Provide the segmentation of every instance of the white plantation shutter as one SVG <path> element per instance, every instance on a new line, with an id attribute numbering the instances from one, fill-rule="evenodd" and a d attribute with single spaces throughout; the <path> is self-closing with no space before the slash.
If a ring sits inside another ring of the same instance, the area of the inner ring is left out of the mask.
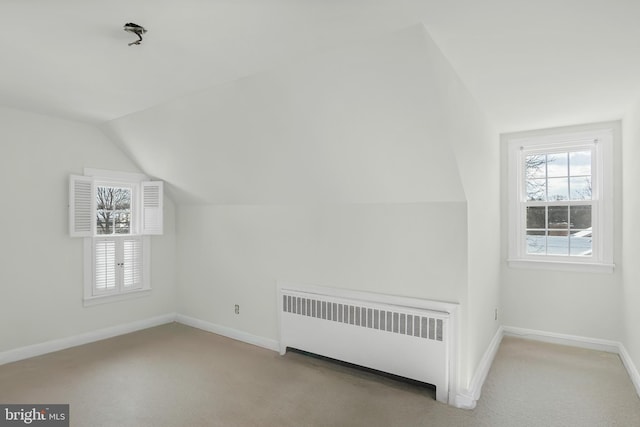
<path id="1" fill-rule="evenodd" d="M 142 181 L 142 235 L 159 235 L 163 234 L 163 181 Z"/>
<path id="2" fill-rule="evenodd" d="M 69 228 L 71 237 L 91 237 L 93 233 L 94 213 L 95 198 L 94 194 L 93 179 L 90 177 L 70 175 L 69 200 Z"/>
<path id="3" fill-rule="evenodd" d="M 143 295 L 151 291 L 150 276 L 150 238 L 146 235 L 159 235 L 163 233 L 163 182 L 141 181 L 148 178 L 142 175 L 90 170 L 87 176 L 70 175 L 69 194 L 69 213 L 70 235 L 74 237 L 84 237 L 85 268 L 84 281 L 84 305 L 92 305 L 129 298 L 127 294 Z M 96 226 L 99 202 L 97 198 L 98 191 L 109 190 L 126 189 L 131 196 L 128 205 L 111 208 L 101 207 L 101 215 L 117 216 L 126 227 L 112 227 L 110 235 L 103 229 L 103 234 L 97 234 Z"/>
<path id="4" fill-rule="evenodd" d="M 102 293 L 117 290 L 116 273 L 116 241 L 112 239 L 94 239 L 94 270 L 95 274 L 94 283 L 94 289 L 96 293 Z"/>
<path id="5" fill-rule="evenodd" d="M 144 246 L 142 237 L 127 237 L 118 236 L 111 238 L 93 238 L 94 265 L 93 295 L 97 295 L 144 288 Z"/>
<path id="6" fill-rule="evenodd" d="M 122 284 L 125 289 L 134 289 L 141 288 L 143 284 L 143 246 L 141 238 L 123 238 L 123 254 L 122 261 L 123 279 Z"/>

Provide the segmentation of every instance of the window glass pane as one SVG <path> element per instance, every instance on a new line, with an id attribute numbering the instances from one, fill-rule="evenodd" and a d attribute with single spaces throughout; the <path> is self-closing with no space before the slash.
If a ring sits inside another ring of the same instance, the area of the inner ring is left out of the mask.
<path id="1" fill-rule="evenodd" d="M 567 200 L 569 195 L 568 178 L 548 178 L 548 200 L 551 201 Z"/>
<path id="2" fill-rule="evenodd" d="M 547 155 L 547 177 L 564 177 L 568 176 L 568 153 L 560 153 L 556 154 L 551 154 Z"/>
<path id="3" fill-rule="evenodd" d="M 581 151 L 579 152 L 573 152 L 569 154 L 570 172 L 570 176 L 591 176 L 591 151 Z"/>
<path id="4" fill-rule="evenodd" d="M 526 156 L 525 161 L 525 175 L 527 179 L 538 178 L 545 178 L 546 174 L 546 155 L 542 154 L 543 155 L 538 154 L 536 155 L 530 155 Z"/>
<path id="5" fill-rule="evenodd" d="M 568 220 L 569 206 L 550 206 L 548 209 L 548 229 L 556 229 L 555 235 L 567 235 L 565 231 L 564 234 L 558 234 L 561 229 L 568 230 Z"/>
<path id="6" fill-rule="evenodd" d="M 97 218 L 97 225 L 96 230 L 97 234 L 112 234 L 113 230 L 113 219 L 112 212 L 108 210 L 102 209 L 98 209 L 96 214 Z"/>
<path id="7" fill-rule="evenodd" d="M 570 178 L 570 196 L 571 200 L 591 200 L 591 177 L 580 177 L 576 178 Z"/>
<path id="8" fill-rule="evenodd" d="M 546 231 L 527 231 L 526 239 L 527 247 L 527 254 L 542 255 L 546 254 Z"/>
<path id="9" fill-rule="evenodd" d="M 533 179 L 531 180 L 527 180 L 526 184 L 527 186 L 527 201 L 546 201 L 546 180 L 542 179 Z"/>
<path id="10" fill-rule="evenodd" d="M 96 187 L 96 233 L 99 235 L 122 234 L 131 234 L 130 222 L 131 214 L 131 188 L 126 188 L 103 186 Z"/>
<path id="11" fill-rule="evenodd" d="M 569 255 L 569 238 L 566 231 L 562 231 L 562 235 L 551 235 L 555 232 L 550 231 L 550 234 L 547 239 L 547 255 Z"/>
<path id="12" fill-rule="evenodd" d="M 571 222 L 570 227 L 572 230 L 577 229 L 591 229 L 592 225 L 592 206 L 570 206 L 570 214 Z"/>
<path id="13" fill-rule="evenodd" d="M 547 255 L 568 255 L 569 253 L 568 221 L 569 207 L 567 206 L 550 206 L 548 209 L 548 226 L 549 228 L 547 242 Z"/>
<path id="14" fill-rule="evenodd" d="M 527 214 L 526 229 L 546 229 L 546 220 L 545 216 L 546 208 L 544 207 L 527 207 Z"/>
<path id="15" fill-rule="evenodd" d="M 570 237 L 570 256 L 592 256 L 592 234 L 590 229 L 588 230 L 584 230 L 573 232 Z"/>
<path id="16" fill-rule="evenodd" d="M 610 237 L 598 235 L 602 231 L 597 227 L 602 219 L 599 209 L 600 199 L 605 194 L 598 194 L 601 188 L 598 180 L 600 175 L 600 153 L 590 141 L 598 141 L 599 135 L 594 134 L 593 138 L 573 137 L 562 140 L 551 137 L 542 137 L 524 141 L 518 140 L 510 141 L 510 154 L 521 163 L 510 169 L 510 178 L 517 178 L 519 187 L 510 187 L 510 196 L 516 205 L 513 210 L 515 223 L 511 224 L 512 229 L 521 236 L 516 240 L 521 246 L 515 249 L 510 245 L 509 252 L 512 257 L 541 258 L 550 257 L 559 262 L 567 262 L 572 256 L 575 262 L 585 262 L 589 259 L 576 259 L 587 257 L 599 262 L 604 259 L 600 253 L 600 239 Z M 610 136 L 604 137 L 599 141 L 606 145 L 610 144 Z M 517 177 L 513 176 L 513 172 L 519 170 L 521 175 Z M 593 245 L 593 232 L 598 245 Z"/>
<path id="17" fill-rule="evenodd" d="M 130 234 L 130 218 L 131 216 L 129 212 L 117 211 L 114 213 L 115 231 L 116 234 Z"/>

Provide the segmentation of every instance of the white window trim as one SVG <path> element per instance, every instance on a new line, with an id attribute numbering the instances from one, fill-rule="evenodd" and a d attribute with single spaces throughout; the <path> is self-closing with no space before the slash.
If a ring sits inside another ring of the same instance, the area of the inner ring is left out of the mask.
<path id="1" fill-rule="evenodd" d="M 72 221 L 70 224 L 72 236 L 83 236 L 83 257 L 84 283 L 83 288 L 84 294 L 83 303 L 85 307 L 143 297 L 151 294 L 151 274 L 150 234 L 162 234 L 162 183 L 160 183 L 160 193 L 154 200 L 160 204 L 159 208 L 152 209 L 150 218 L 151 222 L 150 230 L 146 230 L 144 207 L 136 201 L 144 195 L 144 184 L 151 183 L 147 175 L 136 173 L 128 173 L 97 169 L 84 168 L 84 176 L 93 179 L 93 188 L 97 185 L 116 185 L 120 183 L 133 188 L 136 193 L 134 204 L 135 216 L 132 220 L 132 231 L 130 235 L 140 237 L 142 241 L 142 264 L 143 268 L 142 275 L 142 286 L 134 289 L 119 289 L 106 293 L 97 293 L 94 288 L 94 251 L 95 239 L 106 238 L 110 236 L 95 236 L 95 219 L 91 217 L 93 233 L 86 233 L 80 234 L 74 233 Z M 91 203 L 95 198 L 95 189 L 91 198 Z M 73 211 L 73 201 L 69 206 Z M 114 237 L 118 238 L 127 237 L 123 235 Z"/>
<path id="2" fill-rule="evenodd" d="M 613 148 L 614 140 L 619 134 L 619 123 L 608 123 L 596 126 L 568 128 L 521 134 L 506 135 L 508 155 L 508 214 L 509 220 L 508 231 L 508 266 L 516 268 L 547 269 L 567 271 L 612 273 L 614 269 L 613 256 L 613 238 L 614 234 L 613 223 Z M 526 255 L 524 231 L 525 223 L 524 200 L 524 167 L 522 150 L 532 151 L 537 150 L 549 152 L 556 150 L 569 150 L 573 147 L 583 147 L 592 144 L 595 154 L 592 166 L 592 180 L 595 199 L 592 223 L 595 230 L 593 256 L 588 258 L 548 255 Z"/>
<path id="3" fill-rule="evenodd" d="M 145 181 L 150 179 L 150 177 L 146 175 L 141 173 L 127 172 L 122 172 L 103 169 L 89 168 L 84 168 L 84 175 L 92 177 L 98 177 L 102 179 L 107 179 L 111 181 L 122 181 L 126 182 L 137 181 Z"/>

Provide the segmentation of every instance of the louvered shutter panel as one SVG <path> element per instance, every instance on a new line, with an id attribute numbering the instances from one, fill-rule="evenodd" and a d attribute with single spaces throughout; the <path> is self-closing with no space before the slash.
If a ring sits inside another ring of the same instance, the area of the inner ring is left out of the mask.
<path id="1" fill-rule="evenodd" d="M 71 237 L 91 237 L 93 233 L 95 199 L 93 187 L 93 179 L 90 177 L 71 175 L 70 178 L 69 201 L 69 228 Z"/>
<path id="2" fill-rule="evenodd" d="M 143 246 L 141 238 L 125 238 L 123 242 L 123 287 L 126 289 L 134 289 L 141 288 L 143 284 Z"/>
<path id="3" fill-rule="evenodd" d="M 159 235 L 163 234 L 163 181 L 143 181 L 142 184 L 142 235 Z"/>
<path id="4" fill-rule="evenodd" d="M 116 241 L 111 239 L 94 239 L 94 270 L 95 274 L 94 289 L 98 294 L 115 290 L 117 286 L 116 281 Z"/>

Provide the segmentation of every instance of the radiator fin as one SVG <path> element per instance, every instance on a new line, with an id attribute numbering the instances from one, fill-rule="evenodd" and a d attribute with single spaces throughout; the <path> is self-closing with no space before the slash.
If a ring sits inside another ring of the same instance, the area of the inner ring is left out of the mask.
<path id="1" fill-rule="evenodd" d="M 376 329 L 392 333 L 407 335 L 435 341 L 444 341 L 444 321 L 440 318 L 430 317 L 407 313 L 383 310 L 364 306 L 339 303 L 319 299 L 305 298 L 283 294 L 283 312 L 321 319 L 360 327 Z"/>

